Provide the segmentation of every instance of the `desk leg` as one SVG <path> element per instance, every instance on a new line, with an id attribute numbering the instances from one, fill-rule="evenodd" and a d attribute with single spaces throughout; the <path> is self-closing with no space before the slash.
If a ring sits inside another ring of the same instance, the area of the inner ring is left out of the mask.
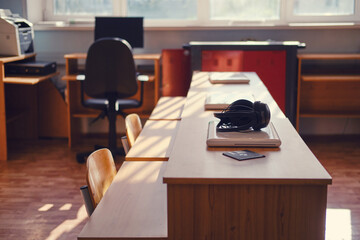
<path id="1" fill-rule="evenodd" d="M 70 148 L 78 141 L 80 134 L 80 124 L 79 119 L 75 118 L 73 114 L 76 113 L 80 100 L 80 87 L 78 82 L 72 81 L 67 81 L 67 94 L 66 96 L 67 100 L 67 104 L 68 134 L 68 145 Z"/>
<path id="2" fill-rule="evenodd" d="M 5 98 L 4 81 L 3 83 L 4 75 L 4 66 L 2 63 L 0 66 L 0 78 L 1 76 L 0 83 L 0 160 L 7 160 L 7 142 L 6 123 L 6 119 L 5 102 Z"/>
<path id="3" fill-rule="evenodd" d="M 154 68 L 155 82 L 154 86 L 155 90 L 155 99 L 154 103 L 156 106 L 158 99 L 159 101 L 160 93 L 159 95 L 160 89 L 160 61 L 161 60 L 158 59 L 154 60 Z"/>

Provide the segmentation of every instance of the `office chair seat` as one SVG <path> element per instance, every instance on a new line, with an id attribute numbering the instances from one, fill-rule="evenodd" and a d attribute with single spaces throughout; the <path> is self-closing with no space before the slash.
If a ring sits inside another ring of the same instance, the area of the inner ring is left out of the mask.
<path id="1" fill-rule="evenodd" d="M 106 110 L 108 106 L 108 100 L 106 99 L 88 99 L 84 101 L 83 105 L 86 107 L 102 110 Z M 141 106 L 141 102 L 135 99 L 118 99 L 116 102 L 115 110 L 116 109 L 123 109 L 136 108 Z"/>

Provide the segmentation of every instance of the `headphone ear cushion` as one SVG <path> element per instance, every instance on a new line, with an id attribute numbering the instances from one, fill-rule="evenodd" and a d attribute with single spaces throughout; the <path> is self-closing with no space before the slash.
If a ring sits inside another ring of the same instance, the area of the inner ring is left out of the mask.
<path id="1" fill-rule="evenodd" d="M 239 99 L 241 100 L 236 100 L 235 102 L 231 103 L 231 104 L 228 109 L 230 111 L 248 110 L 253 110 L 254 106 L 252 102 L 248 100 L 244 99 Z"/>
<path id="2" fill-rule="evenodd" d="M 270 112 L 270 110 L 267 104 L 263 103 L 259 102 L 261 101 L 257 101 L 255 102 L 254 103 L 254 110 L 256 114 L 257 118 L 257 121 L 255 125 L 254 123 L 253 129 L 256 130 L 260 130 L 260 129 L 265 127 L 269 124 L 271 115 Z"/>

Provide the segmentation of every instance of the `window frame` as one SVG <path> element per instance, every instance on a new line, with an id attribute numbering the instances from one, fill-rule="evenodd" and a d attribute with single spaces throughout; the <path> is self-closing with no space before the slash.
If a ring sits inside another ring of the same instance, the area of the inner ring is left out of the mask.
<path id="1" fill-rule="evenodd" d="M 166 21 L 159 19 L 144 19 L 144 27 L 158 28 L 175 27 L 187 28 L 200 27 L 209 28 L 213 27 L 217 28 L 218 27 L 230 28 L 235 27 L 264 27 L 291 26 L 292 24 L 305 25 L 310 23 L 316 25 L 327 25 L 331 26 L 333 23 L 338 24 L 351 22 L 355 25 L 360 25 L 360 0 L 354 0 L 355 7 L 353 15 L 324 16 L 296 15 L 293 14 L 293 10 L 294 0 L 280 0 L 280 16 L 279 20 L 253 21 L 231 20 L 210 20 L 210 0 L 196 0 L 198 8 L 197 11 L 197 20 L 178 20 L 166 19 Z M 42 6 L 42 16 L 33 17 L 37 20 L 42 19 L 42 21 L 62 21 L 66 23 L 74 25 L 84 23 L 94 23 L 94 16 L 74 15 L 61 15 L 55 16 L 52 11 L 53 7 L 53 1 L 45 0 L 27 0 L 29 6 L 31 2 L 39 1 Z M 114 13 L 110 16 L 126 16 L 127 14 L 126 0 L 113 0 L 113 7 Z M 35 16 L 35 13 L 30 13 L 29 16 Z M 33 8 L 28 8 L 28 11 L 32 11 Z"/>

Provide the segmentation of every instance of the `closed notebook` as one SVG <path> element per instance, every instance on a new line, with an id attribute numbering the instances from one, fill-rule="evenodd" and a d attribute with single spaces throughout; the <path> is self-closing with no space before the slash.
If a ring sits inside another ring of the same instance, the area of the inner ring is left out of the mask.
<path id="1" fill-rule="evenodd" d="M 255 101 L 255 98 L 253 94 L 237 92 L 233 92 L 229 93 L 208 93 L 205 100 L 205 110 L 222 110 L 226 108 L 232 103 L 237 100 L 241 99 L 245 99 L 250 101 L 253 102 Z"/>
<path id="2" fill-rule="evenodd" d="M 208 127 L 207 145 L 210 147 L 240 147 L 244 146 L 249 147 L 277 147 L 281 145 L 281 141 L 271 121 L 267 127 L 263 128 L 259 131 L 247 130 L 236 132 L 219 132 L 216 130 L 216 126 L 219 121 L 210 121 Z"/>
<path id="3" fill-rule="evenodd" d="M 250 79 L 242 72 L 210 72 L 209 75 L 209 81 L 214 84 L 218 83 L 229 84 L 237 84 L 241 83 L 244 84 L 249 83 Z"/>

